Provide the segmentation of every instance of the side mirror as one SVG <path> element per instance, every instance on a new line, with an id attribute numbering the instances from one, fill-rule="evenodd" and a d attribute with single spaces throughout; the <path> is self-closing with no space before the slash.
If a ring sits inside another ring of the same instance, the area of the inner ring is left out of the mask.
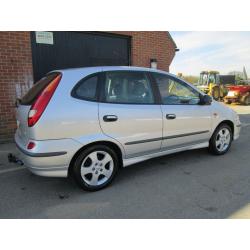
<path id="1" fill-rule="evenodd" d="M 212 97 L 208 95 L 200 95 L 200 105 L 211 105 L 212 101 Z"/>

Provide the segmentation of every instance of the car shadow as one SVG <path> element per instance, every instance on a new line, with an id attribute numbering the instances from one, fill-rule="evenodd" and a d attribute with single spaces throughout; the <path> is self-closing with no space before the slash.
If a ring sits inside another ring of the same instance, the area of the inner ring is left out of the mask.
<path id="1" fill-rule="evenodd" d="M 132 176 L 135 177 L 136 175 L 140 175 L 143 173 L 145 173 L 153 171 L 172 171 L 175 169 L 182 168 L 185 163 L 186 162 L 190 160 L 194 161 L 201 160 L 205 157 L 205 159 L 212 156 L 208 154 L 208 149 L 196 149 L 194 150 L 186 151 L 158 157 L 154 158 L 138 163 L 131 165 L 120 170 L 116 179 L 119 183 L 123 181 L 125 181 Z"/>

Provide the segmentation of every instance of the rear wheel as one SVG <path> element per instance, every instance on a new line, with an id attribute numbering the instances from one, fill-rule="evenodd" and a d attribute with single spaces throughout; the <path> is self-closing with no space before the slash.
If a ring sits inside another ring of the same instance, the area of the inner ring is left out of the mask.
<path id="1" fill-rule="evenodd" d="M 226 153 L 229 149 L 231 145 L 232 139 L 232 132 L 231 127 L 226 124 L 222 124 L 216 129 L 212 136 L 210 140 L 209 147 L 209 151 L 214 154 L 217 155 L 221 155 Z"/>
<path id="2" fill-rule="evenodd" d="M 115 151 L 109 147 L 105 145 L 95 145 L 86 149 L 80 153 L 75 162 L 73 168 L 73 174 L 76 181 L 84 190 L 91 191 L 96 191 L 101 189 L 107 186 L 111 183 L 115 176 L 117 172 L 119 163 L 117 155 Z"/>
<path id="3" fill-rule="evenodd" d="M 243 104 L 246 105 L 250 105 L 250 95 L 246 96 L 244 98 Z"/>

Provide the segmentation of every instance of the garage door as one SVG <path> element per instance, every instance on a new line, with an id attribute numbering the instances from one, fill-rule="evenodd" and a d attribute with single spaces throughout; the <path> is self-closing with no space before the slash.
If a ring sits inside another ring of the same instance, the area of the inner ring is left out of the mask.
<path id="1" fill-rule="evenodd" d="M 116 66 L 125 65 L 130 65 L 130 37 L 99 32 L 31 32 L 32 53 L 34 80 L 36 81 L 42 77 L 48 72 L 52 70 L 78 67 L 101 66 L 108 66 L 112 65 Z"/>

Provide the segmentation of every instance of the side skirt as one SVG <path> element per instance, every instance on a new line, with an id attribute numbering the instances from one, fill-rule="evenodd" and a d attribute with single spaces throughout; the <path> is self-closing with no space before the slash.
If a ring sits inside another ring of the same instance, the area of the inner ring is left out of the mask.
<path id="1" fill-rule="evenodd" d="M 205 148 L 209 146 L 209 142 L 202 142 L 202 143 L 190 145 L 173 149 L 169 149 L 164 151 L 160 151 L 153 153 L 141 156 L 139 156 L 131 158 L 123 159 L 123 167 L 126 167 L 133 164 L 137 163 L 153 158 L 162 156 L 184 151 L 189 150 L 203 148 Z"/>

